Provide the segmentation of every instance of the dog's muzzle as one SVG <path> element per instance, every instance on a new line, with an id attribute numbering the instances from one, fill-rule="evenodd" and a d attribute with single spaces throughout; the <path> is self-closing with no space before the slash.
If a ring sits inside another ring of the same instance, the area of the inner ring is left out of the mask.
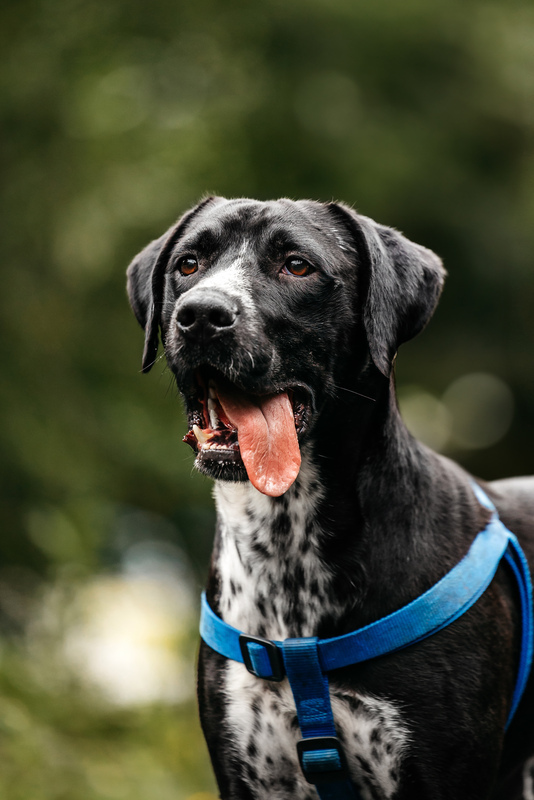
<path id="1" fill-rule="evenodd" d="M 252 313 L 238 297 L 218 288 L 198 285 L 182 296 L 176 305 L 171 335 L 166 337 L 168 361 L 175 374 L 186 403 L 190 429 L 184 439 L 197 453 L 196 465 L 205 475 L 224 480 L 250 480 L 259 491 L 270 496 L 280 496 L 290 487 L 298 475 L 301 459 L 298 437 L 306 428 L 311 415 L 311 394 L 296 384 L 287 385 L 271 378 L 272 346 L 265 337 L 259 316 Z"/>

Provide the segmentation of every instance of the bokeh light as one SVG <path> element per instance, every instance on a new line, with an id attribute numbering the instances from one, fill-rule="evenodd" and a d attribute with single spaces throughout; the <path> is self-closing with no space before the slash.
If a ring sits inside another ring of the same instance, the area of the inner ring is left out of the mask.
<path id="1" fill-rule="evenodd" d="M 410 432 L 428 446 L 440 452 L 445 449 L 450 439 L 452 424 L 451 416 L 444 404 L 430 393 L 416 386 L 404 386 L 399 390 L 398 397 L 401 414 Z"/>
<path id="2" fill-rule="evenodd" d="M 494 375 L 482 373 L 475 373 L 459 377 L 448 387 L 443 396 L 443 404 L 448 411 L 452 422 L 451 436 L 453 445 L 466 449 L 481 449 L 496 444 L 508 431 L 513 418 L 514 404 L 512 392 L 506 383 Z"/>
<path id="3" fill-rule="evenodd" d="M 513 420 L 514 400 L 510 387 L 497 376 L 485 373 L 473 373 L 456 378 L 447 388 L 440 398 L 417 386 L 407 385 L 401 386 L 398 393 L 399 407 L 403 418 L 411 433 L 430 447 L 440 452 L 459 453 L 463 450 L 480 450 L 496 445 L 507 433 Z"/>

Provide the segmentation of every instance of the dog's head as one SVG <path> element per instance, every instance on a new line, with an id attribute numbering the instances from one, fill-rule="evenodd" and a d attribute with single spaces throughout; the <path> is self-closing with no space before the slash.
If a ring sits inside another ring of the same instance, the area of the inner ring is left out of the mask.
<path id="1" fill-rule="evenodd" d="M 436 254 L 411 242 L 395 230 L 379 225 L 341 204 L 283 200 L 264 202 L 243 199 L 207 198 L 183 216 L 174 227 L 143 250 L 128 267 L 128 292 L 133 311 L 145 331 L 143 371 L 148 371 L 156 359 L 160 332 L 168 365 L 185 400 L 190 429 L 185 439 L 197 452 L 196 465 L 203 473 L 225 480 L 249 480 L 262 492 L 275 497 L 285 492 L 297 476 L 300 464 L 299 441 L 312 432 L 316 421 L 347 376 L 359 374 L 370 357 L 376 369 L 388 377 L 398 346 L 416 335 L 428 321 L 439 297 L 445 273 Z"/>

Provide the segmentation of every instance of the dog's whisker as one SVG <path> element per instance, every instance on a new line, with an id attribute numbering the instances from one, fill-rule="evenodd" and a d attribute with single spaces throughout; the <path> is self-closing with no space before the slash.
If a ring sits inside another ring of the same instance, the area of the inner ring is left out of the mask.
<path id="1" fill-rule="evenodd" d="M 146 368 L 148 368 L 148 370 L 152 369 L 155 365 L 165 357 L 165 356 L 164 352 L 163 354 L 159 354 L 156 358 L 145 367 L 137 371 L 141 374 L 145 371 Z M 167 369 L 167 364 L 165 364 L 165 369 Z"/>
<path id="2" fill-rule="evenodd" d="M 174 380 L 174 376 L 170 375 L 167 387 L 165 394 L 165 397 L 168 397 L 171 392 L 175 389 L 177 388 Z M 163 374 L 162 372 L 162 378 L 163 376 L 164 372 Z"/>
<path id="3" fill-rule="evenodd" d="M 376 402 L 376 398 L 370 396 L 360 392 L 340 386 L 336 384 L 332 384 L 334 388 L 340 391 L 344 391 L 374 402 Z"/>

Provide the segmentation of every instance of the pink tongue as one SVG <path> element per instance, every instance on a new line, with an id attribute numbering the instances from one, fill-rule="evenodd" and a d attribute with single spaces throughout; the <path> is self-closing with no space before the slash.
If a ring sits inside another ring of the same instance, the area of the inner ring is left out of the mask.
<path id="1" fill-rule="evenodd" d="M 263 494 L 276 497 L 285 493 L 297 477 L 300 468 L 301 458 L 294 421 L 292 407 L 287 394 L 283 393 L 253 399 L 233 386 L 224 385 L 223 394 L 217 386 L 218 397 L 224 411 L 230 421 L 237 429 L 241 456 L 251 483 Z"/>

